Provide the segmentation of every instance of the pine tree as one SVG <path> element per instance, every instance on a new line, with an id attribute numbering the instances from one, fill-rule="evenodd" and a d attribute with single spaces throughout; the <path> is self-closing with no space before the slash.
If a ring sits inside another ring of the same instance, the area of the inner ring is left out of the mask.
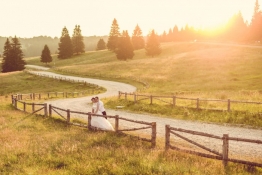
<path id="1" fill-rule="evenodd" d="M 261 40 L 262 38 L 262 33 L 261 35 L 262 27 L 262 15 L 260 10 L 259 9 L 259 5 L 258 0 L 256 0 L 255 4 L 254 11 L 251 22 L 250 27 L 249 33 L 250 37 L 250 39 L 254 41 Z"/>
<path id="2" fill-rule="evenodd" d="M 50 51 L 47 45 L 45 45 L 43 50 L 42 51 L 41 58 L 41 62 L 46 63 L 46 64 L 52 62 L 52 59 Z"/>
<path id="3" fill-rule="evenodd" d="M 16 37 L 16 36 L 10 40 L 12 40 L 12 42 L 10 43 L 8 38 L 6 42 L 5 42 L 3 58 L 2 68 L 2 72 L 9 72 L 16 71 L 20 71 L 25 69 L 25 64 L 26 64 L 24 60 L 23 59 L 24 55 L 21 49 L 21 45 L 19 41 Z"/>
<path id="4" fill-rule="evenodd" d="M 118 42 L 118 46 L 115 52 L 116 52 L 117 59 L 122 60 L 132 59 L 134 55 L 134 50 L 132 45 L 131 40 L 129 36 L 127 31 L 123 31 L 123 33 L 121 37 L 119 37 Z"/>
<path id="5" fill-rule="evenodd" d="M 117 47 L 118 43 L 118 39 L 120 35 L 119 31 L 119 27 L 116 19 L 114 19 L 112 24 L 108 40 L 107 44 L 107 48 L 112 51 L 115 51 Z"/>
<path id="6" fill-rule="evenodd" d="M 12 60 L 10 58 L 11 44 L 8 38 L 7 38 L 6 42 L 5 42 L 3 54 L 2 67 L 2 72 L 9 72 L 9 68 L 11 71 L 12 67 L 11 69 L 12 65 Z"/>
<path id="7" fill-rule="evenodd" d="M 72 38 L 73 52 L 73 53 L 80 54 L 78 53 L 83 53 L 85 52 L 84 48 L 85 46 L 83 41 L 83 37 L 81 33 L 81 30 L 79 25 L 76 25 L 74 31 Z"/>
<path id="8" fill-rule="evenodd" d="M 132 38 L 132 42 L 134 49 L 134 50 L 143 49 L 145 46 L 144 37 L 143 39 L 142 32 L 139 26 L 137 25 L 134 30 L 133 33 Z"/>
<path id="9" fill-rule="evenodd" d="M 96 50 L 102 50 L 106 49 L 106 45 L 105 41 L 101 38 L 102 39 L 98 39 L 100 40 L 98 41 Z"/>
<path id="10" fill-rule="evenodd" d="M 150 34 L 148 36 L 146 45 L 145 49 L 146 51 L 146 55 L 148 55 L 154 57 L 155 55 L 159 55 L 161 52 L 160 44 L 158 40 L 158 36 L 155 33 L 153 29 Z"/>
<path id="11" fill-rule="evenodd" d="M 67 29 L 65 26 L 62 31 L 62 34 L 60 38 L 60 41 L 58 50 L 59 50 L 58 54 L 58 58 L 64 59 L 67 58 L 71 57 L 73 54 L 73 49 L 72 42 Z"/>

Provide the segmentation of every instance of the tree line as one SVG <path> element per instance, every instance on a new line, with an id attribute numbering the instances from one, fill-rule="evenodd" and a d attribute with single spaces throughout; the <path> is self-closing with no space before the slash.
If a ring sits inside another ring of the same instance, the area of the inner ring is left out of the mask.
<path id="1" fill-rule="evenodd" d="M 153 56 L 157 55 L 161 53 L 160 42 L 180 41 L 203 40 L 229 41 L 244 42 L 262 41 L 262 14 L 259 5 L 258 0 L 256 0 L 255 3 L 254 12 L 250 24 L 244 22 L 241 11 L 230 18 L 226 25 L 216 31 L 197 30 L 187 25 L 179 30 L 177 26 L 176 26 L 167 33 L 164 31 L 162 35 L 157 35 L 153 29 L 145 39 L 138 24 L 136 26 L 131 37 L 129 35 L 127 30 L 124 30 L 120 33 L 118 24 L 116 19 L 113 20 L 108 38 L 100 37 L 95 37 L 96 43 L 96 50 L 100 50 L 107 49 L 115 53 L 117 59 L 122 60 L 132 59 L 134 55 L 134 50 L 145 49 L 146 55 Z M 58 54 L 58 58 L 63 59 L 69 58 L 75 54 L 80 54 L 85 52 L 85 46 L 84 37 L 82 36 L 80 26 L 76 25 L 72 36 L 71 38 L 66 27 L 62 28 L 62 33 L 60 39 L 54 38 L 58 47 L 54 52 Z M 6 72 L 19 70 L 23 70 L 25 65 L 23 49 L 24 49 L 16 36 L 13 38 L 7 38 L 2 55 L 3 58 L 2 63 L 2 72 Z M 41 37 L 47 40 L 42 51 L 40 62 L 47 63 L 52 61 L 51 53 L 54 53 L 53 46 L 49 41 L 50 41 L 50 37 Z M 51 44 L 52 50 L 48 49 Z M 31 47 L 29 43 L 27 47 Z M 108 42 L 105 42 L 106 38 Z"/>
<path id="2" fill-rule="evenodd" d="M 262 41 L 262 15 L 258 1 L 258 0 L 255 1 L 253 16 L 250 22 L 244 21 L 241 11 L 235 14 L 227 21 L 225 25 L 219 27 L 221 28 L 213 29 L 212 31 L 203 29 L 196 29 L 187 25 L 183 27 L 179 30 L 179 29 L 176 25 L 168 30 L 168 32 L 164 31 L 159 37 L 160 42 L 180 41 L 207 40 L 223 41 L 238 42 L 252 43 Z"/>

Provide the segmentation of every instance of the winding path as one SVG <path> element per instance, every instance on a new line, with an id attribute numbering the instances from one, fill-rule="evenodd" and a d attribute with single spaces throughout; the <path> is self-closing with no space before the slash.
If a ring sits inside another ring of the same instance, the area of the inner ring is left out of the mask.
<path id="1" fill-rule="evenodd" d="M 133 113 L 121 110 L 107 109 L 108 115 L 117 115 L 134 120 L 137 120 L 149 122 L 157 122 L 157 138 L 165 138 L 165 125 L 169 125 L 173 127 L 180 128 L 213 134 L 214 135 L 221 136 L 224 134 L 229 134 L 229 136 L 234 137 L 244 138 L 258 140 L 262 140 L 262 130 L 256 129 L 252 129 L 213 124 L 193 121 L 189 121 L 159 117 L 151 114 L 141 114 Z M 85 81 L 89 83 L 93 83 L 106 88 L 108 90 L 104 93 L 96 95 L 102 98 L 117 96 L 119 91 L 126 92 L 132 92 L 137 91 L 135 87 L 127 84 L 116 82 L 86 78 L 77 77 L 64 75 L 43 71 L 31 71 L 31 73 L 46 76 L 53 76 L 75 80 Z M 242 142 L 230 141 L 229 154 L 230 156 L 234 156 L 234 158 L 243 159 L 245 156 L 248 160 L 253 159 L 258 159 L 262 161 L 262 144 L 254 144 L 246 143 Z M 61 99 L 53 101 L 48 101 L 47 103 L 64 109 L 68 109 L 76 111 L 87 112 L 91 111 L 91 106 L 90 102 L 91 96 L 86 97 L 67 99 Z M 193 140 L 199 143 L 203 143 L 205 146 L 218 151 L 221 152 L 222 144 L 222 140 L 215 140 L 215 139 L 196 136 L 187 136 L 195 139 Z M 125 122 L 121 120 L 119 125 L 122 127 L 130 127 L 130 122 Z M 132 128 L 136 125 L 132 123 Z M 146 133 L 151 132 L 149 131 L 145 131 Z M 137 134 L 142 134 L 141 132 Z M 39 69 L 42 67 L 38 67 Z"/>

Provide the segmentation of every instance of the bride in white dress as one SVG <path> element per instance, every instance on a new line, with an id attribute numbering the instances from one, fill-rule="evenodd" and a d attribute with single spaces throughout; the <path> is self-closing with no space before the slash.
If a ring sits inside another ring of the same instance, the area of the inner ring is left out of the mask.
<path id="1" fill-rule="evenodd" d="M 93 116 L 92 114 L 91 122 L 91 126 L 96 127 L 103 130 L 114 131 L 114 129 L 109 121 L 102 116 Z M 93 98 L 91 99 L 92 103 L 92 113 L 94 113 L 96 111 L 97 107 L 97 101 L 96 103 L 95 98 Z M 102 115 L 102 113 L 98 110 L 99 111 L 95 114 Z"/>

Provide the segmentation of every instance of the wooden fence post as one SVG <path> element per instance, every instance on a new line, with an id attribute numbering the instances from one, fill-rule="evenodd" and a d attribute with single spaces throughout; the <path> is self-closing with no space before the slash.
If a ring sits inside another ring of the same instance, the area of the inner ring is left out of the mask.
<path id="1" fill-rule="evenodd" d="M 65 92 L 63 92 L 63 99 L 65 96 Z"/>
<path id="2" fill-rule="evenodd" d="M 12 105 L 14 105 L 14 99 L 13 95 L 11 95 Z"/>
<path id="3" fill-rule="evenodd" d="M 49 91 L 48 93 L 48 99 L 50 96 Z"/>
<path id="4" fill-rule="evenodd" d="M 177 106 L 176 105 L 176 96 L 173 96 L 173 107 Z"/>
<path id="5" fill-rule="evenodd" d="M 67 109 L 67 122 L 70 123 L 70 109 Z"/>
<path id="6" fill-rule="evenodd" d="M 136 93 L 134 93 L 134 103 L 136 103 Z"/>
<path id="7" fill-rule="evenodd" d="M 17 110 L 17 99 L 15 99 L 15 107 Z"/>
<path id="8" fill-rule="evenodd" d="M 196 106 L 198 110 L 199 108 L 199 98 L 197 98 L 197 105 Z"/>
<path id="9" fill-rule="evenodd" d="M 68 97 L 68 93 L 66 91 L 66 99 Z"/>
<path id="10" fill-rule="evenodd" d="M 91 117 L 92 119 L 90 112 L 88 115 L 88 129 L 91 130 Z"/>
<path id="11" fill-rule="evenodd" d="M 52 106 L 53 105 L 49 104 L 49 117 L 52 117 Z"/>
<path id="12" fill-rule="evenodd" d="M 119 126 L 119 116 L 117 114 L 115 117 L 115 132 L 118 132 Z"/>
<path id="13" fill-rule="evenodd" d="M 44 103 L 44 116 L 47 117 L 48 115 L 47 103 Z"/>
<path id="14" fill-rule="evenodd" d="M 228 134 L 223 134 L 223 144 L 222 148 L 223 152 L 223 163 L 224 167 L 227 166 L 228 160 L 228 149 L 229 145 L 228 138 L 229 137 Z"/>
<path id="15" fill-rule="evenodd" d="M 118 99 L 122 98 L 121 97 L 121 91 L 119 91 L 118 95 Z"/>
<path id="16" fill-rule="evenodd" d="M 153 100 L 152 94 L 150 97 L 150 104 L 152 104 Z"/>
<path id="17" fill-rule="evenodd" d="M 36 111 L 35 110 L 35 103 L 32 103 L 32 112 Z"/>
<path id="18" fill-rule="evenodd" d="M 165 150 L 167 151 L 169 149 L 170 145 L 170 125 L 166 125 L 165 128 Z"/>
<path id="19" fill-rule="evenodd" d="M 39 99 L 41 99 L 41 93 L 39 93 Z"/>
<path id="20" fill-rule="evenodd" d="M 156 122 L 152 122 L 152 131 L 151 140 L 151 144 L 152 148 L 155 148 L 156 144 L 156 132 L 157 134 L 156 129 Z"/>
<path id="21" fill-rule="evenodd" d="M 231 103 L 230 105 L 230 99 L 228 99 L 228 102 L 227 111 L 230 112 L 230 107 Z"/>
<path id="22" fill-rule="evenodd" d="M 26 111 L 26 104 L 27 103 L 23 102 L 23 111 Z"/>
<path id="23" fill-rule="evenodd" d="M 33 100 L 35 100 L 35 93 L 33 93 Z"/>

